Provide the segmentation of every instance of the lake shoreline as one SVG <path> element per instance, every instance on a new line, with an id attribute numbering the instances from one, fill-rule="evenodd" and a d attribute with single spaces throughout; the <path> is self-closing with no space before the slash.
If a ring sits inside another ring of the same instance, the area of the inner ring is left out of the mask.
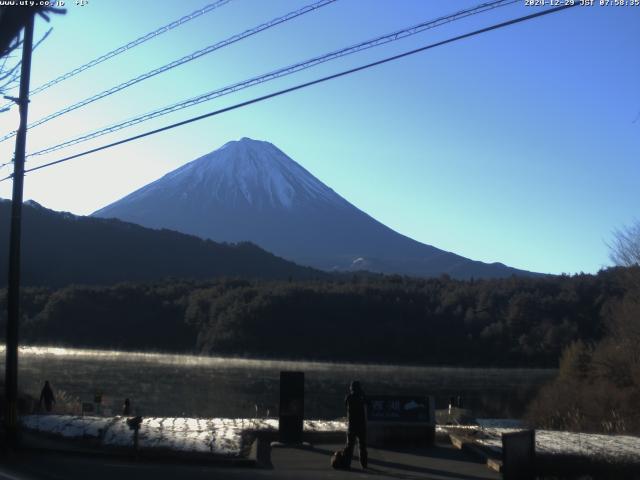
<path id="1" fill-rule="evenodd" d="M 544 367 L 510 366 L 486 366 L 482 364 L 470 365 L 443 364 L 397 363 L 374 361 L 369 362 L 363 361 L 346 361 L 340 360 L 334 361 L 310 358 L 296 358 L 222 355 L 210 355 L 189 353 L 131 350 L 118 350 L 52 345 L 22 345 L 18 351 L 23 354 L 71 356 L 100 356 L 106 359 L 116 357 L 142 360 L 146 358 L 159 360 L 175 358 L 186 359 L 192 359 L 196 362 L 218 362 L 223 361 L 244 362 L 248 365 L 257 366 L 266 362 L 270 362 L 274 364 L 281 364 L 300 363 L 312 366 L 316 365 L 320 366 L 351 367 L 357 366 L 383 368 L 430 368 L 460 370 L 470 370 L 479 369 L 491 371 L 521 371 L 558 372 L 557 368 Z M 0 343 L 0 365 L 4 361 L 2 356 L 5 352 L 5 345 Z"/>
<path id="2" fill-rule="evenodd" d="M 329 419 L 343 416 L 345 394 L 351 381 L 360 379 L 369 395 L 434 395 L 437 408 L 446 408 L 451 397 L 461 397 L 466 408 L 471 409 L 476 416 L 492 418 L 500 417 L 521 418 L 524 414 L 524 407 L 543 385 L 553 380 L 558 372 L 548 369 L 413 366 L 303 361 L 266 360 L 119 351 L 24 346 L 19 357 L 19 388 L 26 394 L 38 399 L 44 381 L 49 380 L 60 399 L 78 409 L 81 404 L 93 401 L 95 396 L 102 397 L 102 407 L 114 414 L 120 412 L 125 398 L 130 399 L 135 415 L 163 417 L 216 417 L 239 418 L 255 417 L 256 412 L 276 412 L 279 399 L 280 371 L 299 371 L 305 373 L 305 412 L 310 418 Z"/>

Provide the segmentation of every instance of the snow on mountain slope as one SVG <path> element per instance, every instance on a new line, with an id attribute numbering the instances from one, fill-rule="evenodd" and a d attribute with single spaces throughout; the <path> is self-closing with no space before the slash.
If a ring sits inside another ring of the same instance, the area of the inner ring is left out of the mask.
<path id="1" fill-rule="evenodd" d="M 273 253 L 301 264 L 323 269 L 353 270 L 366 269 L 371 271 L 426 276 L 433 276 L 445 273 L 458 278 L 481 277 L 501 277 L 519 273 L 528 274 L 498 263 L 488 264 L 471 260 L 410 239 L 390 229 L 349 203 L 271 143 L 244 138 L 226 143 L 220 148 L 177 169 L 93 214 L 99 217 L 112 217 L 154 228 L 166 228 L 219 241 L 251 241 Z"/>
<path id="2" fill-rule="evenodd" d="M 179 190 L 183 199 L 187 199 L 193 196 L 200 196 L 203 192 L 211 196 L 212 200 L 238 205 L 245 204 L 257 209 L 274 208 L 292 209 L 304 202 L 320 202 L 336 206 L 344 206 L 346 201 L 270 143 L 243 138 L 239 141 L 228 142 L 219 149 L 189 163 L 121 200 L 122 204 L 133 203 L 147 196 L 160 193 L 168 193 L 172 190 Z M 95 213 L 100 216 L 101 210 Z"/>

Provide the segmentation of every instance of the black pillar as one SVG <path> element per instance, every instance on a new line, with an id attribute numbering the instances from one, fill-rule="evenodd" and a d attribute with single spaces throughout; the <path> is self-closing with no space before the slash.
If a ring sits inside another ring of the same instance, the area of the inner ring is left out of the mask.
<path id="1" fill-rule="evenodd" d="M 280 374 L 280 393 L 279 416 L 279 438 L 282 443 L 302 443 L 304 411 L 304 372 L 290 372 L 282 371 Z"/>
<path id="2" fill-rule="evenodd" d="M 20 264 L 20 253 L 23 193 L 24 166 L 25 158 L 31 58 L 33 42 L 34 16 L 30 15 L 26 21 L 23 39 L 20 90 L 18 102 L 20 117 L 20 123 L 17 131 L 14 164 L 9 261 L 8 302 L 6 337 L 5 405 L 5 428 L 7 445 L 11 447 L 17 445 L 17 412 L 18 390 L 18 347 Z"/>

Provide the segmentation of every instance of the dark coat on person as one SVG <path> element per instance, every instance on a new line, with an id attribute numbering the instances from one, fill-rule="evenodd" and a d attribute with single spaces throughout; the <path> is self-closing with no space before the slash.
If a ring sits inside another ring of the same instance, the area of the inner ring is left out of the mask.
<path id="1" fill-rule="evenodd" d="M 364 431 L 366 428 L 366 402 L 364 394 L 361 392 L 352 392 L 347 395 L 345 399 L 345 403 L 347 411 L 348 423 L 348 430 L 354 432 Z"/>
<path id="2" fill-rule="evenodd" d="M 55 402 L 55 398 L 52 390 L 50 386 L 49 382 L 45 382 L 45 384 L 41 391 L 40 400 L 41 404 L 43 401 L 47 411 L 51 411 L 52 406 Z"/>
<path id="3" fill-rule="evenodd" d="M 359 448 L 359 457 L 361 466 L 366 470 L 368 462 L 368 457 L 366 435 L 366 399 L 359 382 L 355 381 L 351 384 L 350 392 L 345 399 L 348 420 L 347 443 L 343 452 L 345 468 L 350 468 L 352 458 L 355 445 L 357 440 Z"/>

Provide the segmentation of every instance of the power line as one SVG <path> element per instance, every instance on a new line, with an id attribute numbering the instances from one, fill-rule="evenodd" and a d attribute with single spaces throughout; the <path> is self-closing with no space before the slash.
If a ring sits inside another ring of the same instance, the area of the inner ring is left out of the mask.
<path id="1" fill-rule="evenodd" d="M 432 20 L 426 21 L 408 28 L 399 30 L 344 48 L 334 51 L 255 77 L 152 111 L 66 141 L 33 153 L 27 156 L 42 155 L 80 143 L 162 116 L 254 86 L 258 84 L 277 79 L 315 66 L 345 56 L 402 39 L 433 28 L 473 15 L 489 10 L 515 3 L 521 0 L 496 0 Z"/>
<path id="2" fill-rule="evenodd" d="M 173 61 L 163 66 L 150 71 L 103 91 L 42 118 L 30 124 L 27 128 L 32 128 L 40 125 L 60 116 L 116 93 L 140 82 L 157 75 L 165 72 L 229 45 L 268 29 L 330 4 L 338 0 L 320 0 L 312 4 L 303 7 L 238 34 L 194 52 L 179 59 Z M 0 138 L 0 142 L 4 141 L 15 136 L 15 131 Z"/>
<path id="3" fill-rule="evenodd" d="M 29 93 L 33 96 L 40 92 L 49 88 L 56 84 L 68 79 L 113 57 L 125 52 L 173 29 L 214 10 L 230 2 L 232 0 L 218 0 L 191 13 L 169 23 L 132 41 L 98 57 L 68 72 L 63 74 L 52 80 L 36 88 Z M 9 103 L 0 107 L 1 110 L 13 103 Z"/>
<path id="4" fill-rule="evenodd" d="M 0 68 L 0 82 L 4 81 L 6 82 L 0 85 L 0 92 L 5 93 L 12 90 L 19 85 L 18 78 L 19 80 L 19 70 L 21 67 L 21 60 L 15 64 L 7 71 L 3 70 L 10 55 L 4 56 L 4 60 Z M 53 28 L 51 28 L 33 45 L 32 52 L 33 52 L 41 45 L 52 32 Z M 0 112 L 8 111 L 15 102 L 11 101 L 0 107 Z"/>
<path id="5" fill-rule="evenodd" d="M 191 123 L 257 103 L 318 84 L 377 66 L 460 40 L 519 23 L 580 5 L 576 3 L 556 7 L 517 18 L 467 33 L 386 58 L 370 63 L 307 82 L 246 101 L 156 129 L 108 144 L 25 170 L 25 173 L 34 171 L 65 162 L 93 153 L 107 149 Z M 12 178 L 8 176 L 0 180 L 0 182 Z"/>

